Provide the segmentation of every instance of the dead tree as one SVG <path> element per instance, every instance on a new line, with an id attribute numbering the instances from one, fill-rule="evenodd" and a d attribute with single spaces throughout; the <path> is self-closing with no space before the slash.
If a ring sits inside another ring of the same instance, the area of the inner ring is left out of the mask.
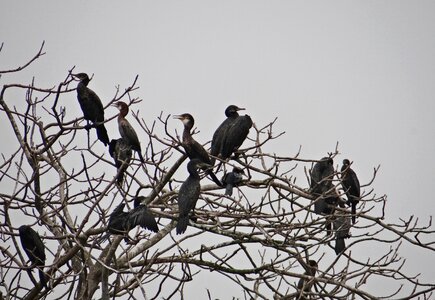
<path id="1" fill-rule="evenodd" d="M 314 203 L 335 197 L 336 201 L 342 201 L 341 175 L 335 164 L 332 189 L 318 194 L 310 193 L 309 171 L 319 158 L 304 159 L 301 153 L 277 155 L 265 151 L 272 140 L 279 140 L 284 134 L 274 132 L 276 120 L 263 126 L 255 123 L 246 141 L 229 160 L 216 162 L 222 166 L 217 172 L 221 176 L 234 167 L 241 168 L 245 176 L 234 189 L 232 196 L 225 195 L 225 188 L 218 186 L 205 177 L 201 179 L 201 194 L 184 235 L 176 235 L 174 230 L 178 216 L 177 198 L 179 189 L 186 176 L 185 167 L 186 154 L 181 146 L 177 130 L 180 125 L 163 113 L 154 120 L 145 120 L 141 117 L 136 78 L 128 88 L 116 88 L 112 100 L 103 102 L 104 109 L 121 100 L 129 104 L 132 114 L 130 118 L 142 143 L 145 163 L 133 158 L 124 169 L 123 182 L 118 182 L 118 170 L 107 149 L 98 141 L 94 131 L 87 131 L 83 116 L 70 114 L 75 103 L 75 85 L 71 75 L 74 68 L 59 77 L 65 77 L 50 88 L 40 88 L 32 82 L 25 84 L 8 83 L 9 75 L 30 67 L 43 53 L 43 44 L 38 53 L 21 67 L 0 72 L 2 84 L 0 99 L 1 124 L 4 135 L 13 138 L 2 143 L 0 169 L 1 240 L 0 247 L 0 299 L 154 299 L 213 298 L 227 286 L 236 287 L 225 289 L 229 297 L 252 299 L 428 299 L 433 297 L 434 284 L 406 271 L 405 257 L 400 254 L 404 242 L 430 256 L 434 253 L 434 230 L 430 223 L 422 226 L 415 217 L 395 222 L 385 221 L 388 213 L 385 196 L 377 196 L 371 187 L 379 168 L 373 168 L 373 178 L 361 178 L 361 197 L 357 209 L 357 222 L 351 227 L 344 251 L 335 255 L 334 217 L 350 215 L 350 209 L 336 204 L 328 214 L 315 214 Z M 130 210 L 134 205 L 134 199 L 138 199 L 156 219 L 160 230 L 155 233 L 139 227 L 129 228 L 129 243 L 120 235 L 107 233 L 109 214 L 122 202 Z M 44 272 L 47 279 L 47 287 L 40 285 L 19 242 L 18 229 L 21 225 L 29 225 L 39 233 L 46 249 Z M 219 283 L 213 283 L 195 292 L 195 279 L 207 276 L 219 279 Z M 116 111 L 106 110 L 105 123 L 116 122 Z M 330 158 L 340 157 L 338 147 L 328 154 Z M 360 250 L 377 248 L 376 255 Z M 308 271 L 313 262 L 317 263 L 315 272 Z M 392 288 L 388 290 L 376 288 L 385 284 Z M 117 138 L 117 132 L 110 132 L 110 136 Z"/>

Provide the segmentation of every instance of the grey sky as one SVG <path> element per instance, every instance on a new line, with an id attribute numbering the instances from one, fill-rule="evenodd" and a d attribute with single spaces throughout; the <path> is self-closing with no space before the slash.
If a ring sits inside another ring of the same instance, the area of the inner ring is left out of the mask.
<path id="1" fill-rule="evenodd" d="M 435 1 L 154 1 L 116 2 L 2 1 L 0 16 L 0 38 L 4 45 L 0 58 L 0 70 L 24 63 L 36 52 L 44 39 L 47 54 L 30 68 L 18 74 L 1 78 L 1 84 L 16 82 L 27 83 L 35 75 L 37 86 L 50 87 L 62 81 L 71 67 L 95 75 L 91 85 L 103 101 L 111 99 L 118 84 L 125 88 L 138 73 L 140 90 L 136 93 L 144 101 L 135 107 L 144 119 L 152 120 L 162 111 L 173 114 L 192 112 L 201 131 L 198 140 L 208 140 L 224 116 L 223 111 L 229 103 L 244 107 L 258 125 L 264 125 L 278 116 L 275 131 L 286 131 L 286 135 L 268 150 L 287 156 L 295 155 L 301 144 L 301 157 L 317 159 L 334 150 L 337 140 L 341 154 L 334 163 L 339 165 L 344 157 L 352 160 L 362 183 L 367 183 L 375 166 L 381 164 L 380 172 L 373 186 L 378 194 L 388 194 L 388 219 L 392 222 L 415 213 L 424 222 L 433 214 L 435 204 L 429 191 L 435 179 L 434 142 L 435 112 Z M 76 110 L 75 95 L 71 95 L 70 115 Z M 107 126 L 109 131 L 118 132 L 114 121 Z M 426 270 L 429 277 L 435 278 L 434 270 Z M 179 123 L 173 123 L 174 128 L 180 129 Z"/>

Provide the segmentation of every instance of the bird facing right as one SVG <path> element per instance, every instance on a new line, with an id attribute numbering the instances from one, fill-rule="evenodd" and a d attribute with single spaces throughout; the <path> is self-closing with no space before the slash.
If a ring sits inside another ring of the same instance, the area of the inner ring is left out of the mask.
<path id="1" fill-rule="evenodd" d="M 220 125 L 216 130 L 212 137 L 210 155 L 217 157 L 222 154 L 222 147 L 225 139 L 227 135 L 227 131 L 232 125 L 236 120 L 239 116 L 238 111 L 244 110 L 244 108 L 240 108 L 235 105 L 231 105 L 226 108 L 225 112 L 226 118 Z M 215 157 L 211 157 L 211 164 L 214 165 L 215 161 Z"/>

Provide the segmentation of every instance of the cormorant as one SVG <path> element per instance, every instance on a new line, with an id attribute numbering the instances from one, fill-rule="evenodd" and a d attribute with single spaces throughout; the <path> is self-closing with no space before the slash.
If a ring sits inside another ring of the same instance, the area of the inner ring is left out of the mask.
<path id="1" fill-rule="evenodd" d="M 181 234 L 185 232 L 187 228 L 189 220 L 189 214 L 195 207 L 200 194 L 200 177 L 197 170 L 199 168 L 211 168 L 212 166 L 203 162 L 199 159 L 193 159 L 188 162 L 187 167 L 189 173 L 189 177 L 184 181 L 179 190 L 178 196 L 179 216 L 176 228 L 176 233 Z"/>
<path id="2" fill-rule="evenodd" d="M 131 147 L 131 149 L 137 152 L 139 156 L 141 162 L 144 163 L 143 157 L 141 153 L 141 148 L 139 140 L 137 135 L 134 129 L 125 117 L 129 113 L 129 107 L 125 102 L 119 101 L 113 104 L 113 106 L 117 107 L 119 111 L 118 120 L 118 124 L 119 132 L 121 136 Z"/>
<path id="3" fill-rule="evenodd" d="M 128 232 L 132 229 L 138 225 L 153 232 L 158 232 L 158 226 L 152 214 L 148 210 L 146 205 L 142 204 L 137 205 L 131 210 L 127 212 L 123 211 L 125 204 L 121 203 L 111 214 L 109 218 L 108 231 L 113 234 L 124 235 L 128 236 Z"/>
<path id="4" fill-rule="evenodd" d="M 356 206 L 359 202 L 360 196 L 360 184 L 358 178 L 356 174 L 350 167 L 350 162 L 347 158 L 343 160 L 343 165 L 341 169 L 341 174 L 342 184 L 344 188 L 345 192 L 347 196 L 347 204 L 351 207 L 352 219 L 352 223 L 355 224 L 356 214 Z"/>
<path id="5" fill-rule="evenodd" d="M 350 237 L 349 232 L 351 225 L 350 218 L 342 211 L 336 211 L 334 218 L 335 216 L 335 218 L 333 222 L 333 226 L 335 231 L 336 238 L 335 249 L 335 253 L 338 255 L 344 251 L 345 247 L 345 243 L 344 239 Z"/>
<path id="6" fill-rule="evenodd" d="M 233 153 L 238 150 L 243 143 L 247 137 L 249 133 L 249 131 L 253 124 L 252 120 L 248 114 L 244 116 L 238 116 L 227 129 L 224 139 L 222 143 L 221 155 L 223 159 L 228 159 L 231 155 Z"/>
<path id="7" fill-rule="evenodd" d="M 45 263 L 46 258 L 44 245 L 40 237 L 37 232 L 27 225 L 23 225 L 19 227 L 19 234 L 22 246 L 32 264 L 32 267 L 37 267 L 39 272 L 40 281 L 43 286 L 47 287 L 46 279 L 43 270 Z"/>
<path id="8" fill-rule="evenodd" d="M 232 196 L 234 186 L 236 186 L 242 181 L 242 177 L 244 174 L 243 169 L 242 169 L 238 167 L 234 167 L 232 171 L 225 174 L 222 179 L 222 183 L 224 184 L 226 188 L 225 195 Z"/>
<path id="9" fill-rule="evenodd" d="M 197 159 L 201 161 L 206 164 L 211 165 L 210 157 L 208 153 L 201 144 L 198 143 L 192 136 L 190 132 L 194 125 L 194 119 L 192 115 L 187 113 L 180 115 L 176 115 L 173 117 L 182 121 L 184 125 L 182 140 L 182 145 L 186 153 L 190 160 Z M 208 169 L 206 172 L 218 186 L 222 186 L 222 184 L 213 172 L 212 169 Z"/>
<path id="10" fill-rule="evenodd" d="M 239 116 L 238 111 L 243 110 L 245 108 L 240 108 L 235 105 L 231 105 L 226 108 L 225 112 L 226 118 L 220 125 L 216 130 L 212 138 L 210 154 L 213 156 L 217 157 L 221 154 L 222 150 L 223 143 L 226 137 L 226 133 L 228 129 L 234 122 Z M 215 157 L 211 157 L 211 164 L 214 165 L 215 161 Z"/>
<path id="11" fill-rule="evenodd" d="M 81 108 L 84 115 L 84 118 L 87 122 L 87 130 L 89 127 L 89 120 L 95 125 L 98 139 L 103 142 L 106 147 L 109 142 L 109 138 L 106 129 L 104 125 L 104 109 L 101 101 L 95 92 L 88 88 L 87 86 L 90 80 L 86 73 L 80 73 L 76 74 L 72 74 L 73 78 L 77 78 L 80 81 L 77 86 L 77 98 Z"/>
<path id="12" fill-rule="evenodd" d="M 312 279 L 311 279 L 307 281 L 303 278 L 300 278 L 300 279 L 297 285 L 299 292 L 297 299 L 306 299 L 305 294 L 310 292 L 312 287 L 314 283 Z M 307 268 L 304 274 L 305 275 L 313 277 L 315 276 L 318 268 L 318 266 L 317 262 L 313 260 L 309 260 Z"/>
<path id="13" fill-rule="evenodd" d="M 327 197 L 326 192 L 330 191 L 333 187 L 332 181 L 334 172 L 333 163 L 333 158 L 323 157 L 320 161 L 316 163 L 311 171 L 310 177 L 311 175 L 310 192 L 317 198 L 314 204 L 315 206 L 314 211 L 318 214 L 328 214 L 332 213 L 330 206 L 331 202 L 335 202 L 336 196 Z"/>
<path id="14" fill-rule="evenodd" d="M 116 140 L 112 139 L 109 144 L 109 153 L 114 160 L 118 171 L 117 183 L 120 185 L 122 184 L 124 173 L 128 166 L 130 162 L 132 155 L 131 146 L 123 139 L 121 138 Z"/>

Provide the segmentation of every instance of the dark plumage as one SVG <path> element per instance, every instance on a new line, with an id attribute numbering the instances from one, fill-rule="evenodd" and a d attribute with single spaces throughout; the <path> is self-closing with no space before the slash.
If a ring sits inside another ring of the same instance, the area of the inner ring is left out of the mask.
<path id="1" fill-rule="evenodd" d="M 119 132 L 121 136 L 131 147 L 131 149 L 137 152 L 139 156 L 141 162 L 143 163 L 145 162 L 141 152 L 141 148 L 139 140 L 137 135 L 134 129 L 125 117 L 129 113 L 129 107 L 125 102 L 119 101 L 113 104 L 113 106 L 117 107 L 119 111 L 118 120 L 118 124 Z"/>
<path id="2" fill-rule="evenodd" d="M 181 115 L 176 115 L 173 117 L 182 121 L 184 125 L 182 140 L 182 145 L 186 153 L 190 160 L 197 159 L 206 164 L 211 166 L 211 161 L 208 153 L 201 144 L 200 144 L 193 138 L 191 134 L 191 130 L 194 125 L 194 117 L 190 114 L 186 113 Z M 218 186 L 222 186 L 222 184 L 210 168 L 206 172 Z"/>
<path id="3" fill-rule="evenodd" d="M 187 169 L 189 173 L 189 177 L 185 180 L 181 186 L 178 194 L 178 198 L 179 216 L 176 228 L 176 233 L 181 234 L 185 232 L 187 228 L 189 220 L 189 214 L 195 207 L 200 194 L 200 177 L 197 170 L 199 168 L 209 168 L 212 166 L 204 163 L 198 159 L 191 159 L 187 165 Z"/>
<path id="4" fill-rule="evenodd" d="M 222 179 L 222 183 L 224 184 L 226 188 L 225 195 L 232 196 L 233 190 L 233 188 L 239 184 L 242 180 L 242 175 L 243 177 L 244 173 L 242 169 L 237 167 L 234 167 L 232 172 L 229 172 L 224 175 Z"/>
<path id="5" fill-rule="evenodd" d="M 248 136 L 250 128 L 252 127 L 253 123 L 249 115 L 240 116 L 235 119 L 226 131 L 225 137 L 222 144 L 221 155 L 223 159 L 228 159 L 234 152 L 238 150 Z"/>
<path id="6" fill-rule="evenodd" d="M 318 214 L 327 214 L 331 213 L 329 205 L 331 202 L 335 202 L 336 196 L 327 197 L 325 194 L 333 188 L 332 182 L 334 171 L 332 158 L 325 157 L 318 161 L 314 166 L 310 173 L 311 179 L 310 188 L 310 192 L 316 197 L 314 205 L 315 205 L 314 211 Z"/>
<path id="7" fill-rule="evenodd" d="M 345 212 L 341 211 L 336 211 L 335 218 L 333 222 L 333 225 L 336 237 L 335 252 L 338 255 L 344 251 L 345 247 L 345 243 L 344 239 L 348 238 L 350 237 L 349 233 L 351 225 L 350 220 L 350 219 L 346 214 Z"/>
<path id="8" fill-rule="evenodd" d="M 130 211 L 126 212 L 123 211 L 125 204 L 121 203 L 110 215 L 108 227 L 108 231 L 113 234 L 123 235 L 127 235 L 130 230 L 139 225 L 143 228 L 147 229 L 154 232 L 158 232 L 158 226 L 152 214 L 148 211 L 147 206 L 142 204 L 138 205 Z"/>
<path id="9" fill-rule="evenodd" d="M 124 173 L 128 166 L 130 162 L 132 156 L 132 152 L 131 147 L 124 139 L 120 138 L 121 139 L 114 140 L 112 139 L 109 144 L 109 153 L 114 160 L 118 171 L 117 182 L 120 186 L 122 184 Z"/>
<path id="10" fill-rule="evenodd" d="M 356 174 L 350 167 L 350 162 L 347 158 L 343 160 L 343 165 L 341 169 L 341 174 L 342 184 L 344 189 L 347 196 L 347 205 L 351 206 L 352 218 L 352 223 L 355 224 L 356 214 L 356 206 L 359 202 L 360 196 L 360 184 L 358 178 Z"/>
<path id="11" fill-rule="evenodd" d="M 39 272 L 40 281 L 43 286 L 47 286 L 45 275 L 43 271 L 44 266 L 46 258 L 44 245 L 38 233 L 29 226 L 25 225 L 19 226 L 19 234 L 22 246 L 32 264 L 32 267 L 37 267 Z"/>
<path id="12" fill-rule="evenodd" d="M 312 280 L 306 280 L 302 277 L 299 281 L 297 286 L 299 291 L 299 295 L 298 295 L 297 299 L 306 299 L 306 297 L 305 293 L 309 293 L 314 283 Z M 315 276 L 318 268 L 318 266 L 317 262 L 313 260 L 309 260 L 306 270 L 304 274 L 305 275 L 313 277 Z"/>
<path id="13" fill-rule="evenodd" d="M 212 138 L 210 154 L 213 156 L 217 157 L 221 155 L 223 143 L 226 137 L 227 131 L 230 126 L 234 123 L 239 116 L 238 111 L 243 110 L 245 108 L 240 108 L 234 105 L 231 105 L 226 108 L 225 112 L 226 118 L 220 125 L 216 130 Z M 211 164 L 214 165 L 215 161 L 215 157 L 211 157 Z"/>
<path id="14" fill-rule="evenodd" d="M 77 98 L 81 108 L 84 115 L 84 119 L 88 122 L 88 128 L 89 126 L 89 121 L 95 125 L 98 139 L 106 145 L 109 143 L 109 139 L 106 128 L 103 123 L 104 121 L 104 109 L 101 101 L 95 92 L 88 88 L 87 86 L 90 80 L 86 73 L 80 73 L 71 75 L 81 81 L 77 84 Z"/>

